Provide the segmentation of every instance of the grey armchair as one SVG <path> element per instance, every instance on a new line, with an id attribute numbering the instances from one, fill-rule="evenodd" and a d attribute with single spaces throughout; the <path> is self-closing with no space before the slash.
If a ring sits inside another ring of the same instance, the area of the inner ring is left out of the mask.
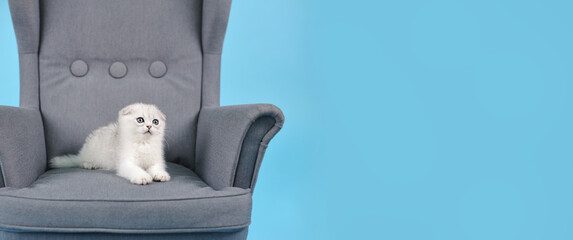
<path id="1" fill-rule="evenodd" d="M 284 116 L 276 106 L 265 104 L 219 106 L 219 78 L 222 47 L 231 4 L 229 0 L 9 0 L 10 8 L 17 38 L 20 64 L 20 108 L 0 106 L 0 239 L 225 239 L 246 239 L 251 214 L 252 196 L 261 162 L 269 141 L 282 127 Z M 88 134 L 93 130 L 115 120 L 117 110 L 134 102 L 142 102 L 156 104 L 168 117 L 166 158 L 172 181 L 144 186 L 133 185 L 108 171 L 79 169 L 47 169 L 47 160 L 55 156 L 77 152 Z"/>

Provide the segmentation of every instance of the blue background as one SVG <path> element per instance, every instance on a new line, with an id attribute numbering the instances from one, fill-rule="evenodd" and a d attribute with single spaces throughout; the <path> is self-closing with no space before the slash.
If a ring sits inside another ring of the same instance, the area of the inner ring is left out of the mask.
<path id="1" fill-rule="evenodd" d="M 255 195 L 250 239 L 573 239 L 573 13 L 573 1 L 506 1 L 492 0 L 470 1 L 362 1 L 279 0 L 275 1 L 234 1 L 223 56 L 221 93 L 223 105 L 266 102 L 282 107 L 286 117 L 284 128 L 271 143 L 262 166 Z M 18 106 L 18 66 L 17 49 L 6 1 L 0 1 L 0 67 L 1 71 L 0 105 Z"/>

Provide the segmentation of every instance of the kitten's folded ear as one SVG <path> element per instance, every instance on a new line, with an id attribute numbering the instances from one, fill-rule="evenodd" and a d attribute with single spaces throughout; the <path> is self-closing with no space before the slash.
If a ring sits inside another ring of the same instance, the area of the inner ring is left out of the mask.
<path id="1" fill-rule="evenodd" d="M 164 122 L 165 120 L 166 122 L 166 115 L 160 111 L 159 112 L 160 116 Z"/>
<path id="2" fill-rule="evenodd" d="M 124 116 L 131 114 L 133 111 L 134 110 L 132 105 L 129 105 L 125 107 L 119 111 L 119 115 Z"/>

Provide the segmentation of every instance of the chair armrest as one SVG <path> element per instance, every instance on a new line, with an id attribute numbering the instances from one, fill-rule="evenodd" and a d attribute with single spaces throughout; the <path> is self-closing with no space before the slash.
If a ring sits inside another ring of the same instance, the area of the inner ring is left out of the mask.
<path id="1" fill-rule="evenodd" d="M 284 122 L 284 116 L 279 108 L 270 104 L 251 104 L 249 105 L 241 105 L 218 107 L 205 107 L 200 111 L 199 116 L 197 133 L 195 171 L 207 184 L 216 189 L 227 187 L 234 187 L 249 188 L 253 191 L 264 154 L 269 142 L 281 128 Z"/>
<path id="2" fill-rule="evenodd" d="M 44 173 L 47 167 L 44 132 L 42 118 L 40 112 L 34 109 L 0 106 L 0 187 L 14 187 L 19 188 L 28 186 L 34 182 L 40 174 Z"/>

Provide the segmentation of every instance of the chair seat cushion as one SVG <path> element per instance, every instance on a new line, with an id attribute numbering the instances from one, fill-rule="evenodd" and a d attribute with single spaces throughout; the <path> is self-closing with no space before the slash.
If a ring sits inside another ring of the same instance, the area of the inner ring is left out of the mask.
<path id="1" fill-rule="evenodd" d="M 170 182 L 154 182 L 148 185 L 134 185 L 127 180 L 117 176 L 112 171 L 90 170 L 75 168 L 48 170 L 33 184 L 26 188 L 0 188 L 0 230 L 9 231 L 85 232 L 142 233 L 157 233 L 223 231 L 239 230 L 249 225 L 252 203 L 250 190 L 231 187 L 216 191 L 203 182 L 194 172 L 182 166 L 169 162 L 167 170 L 172 177 Z"/>

